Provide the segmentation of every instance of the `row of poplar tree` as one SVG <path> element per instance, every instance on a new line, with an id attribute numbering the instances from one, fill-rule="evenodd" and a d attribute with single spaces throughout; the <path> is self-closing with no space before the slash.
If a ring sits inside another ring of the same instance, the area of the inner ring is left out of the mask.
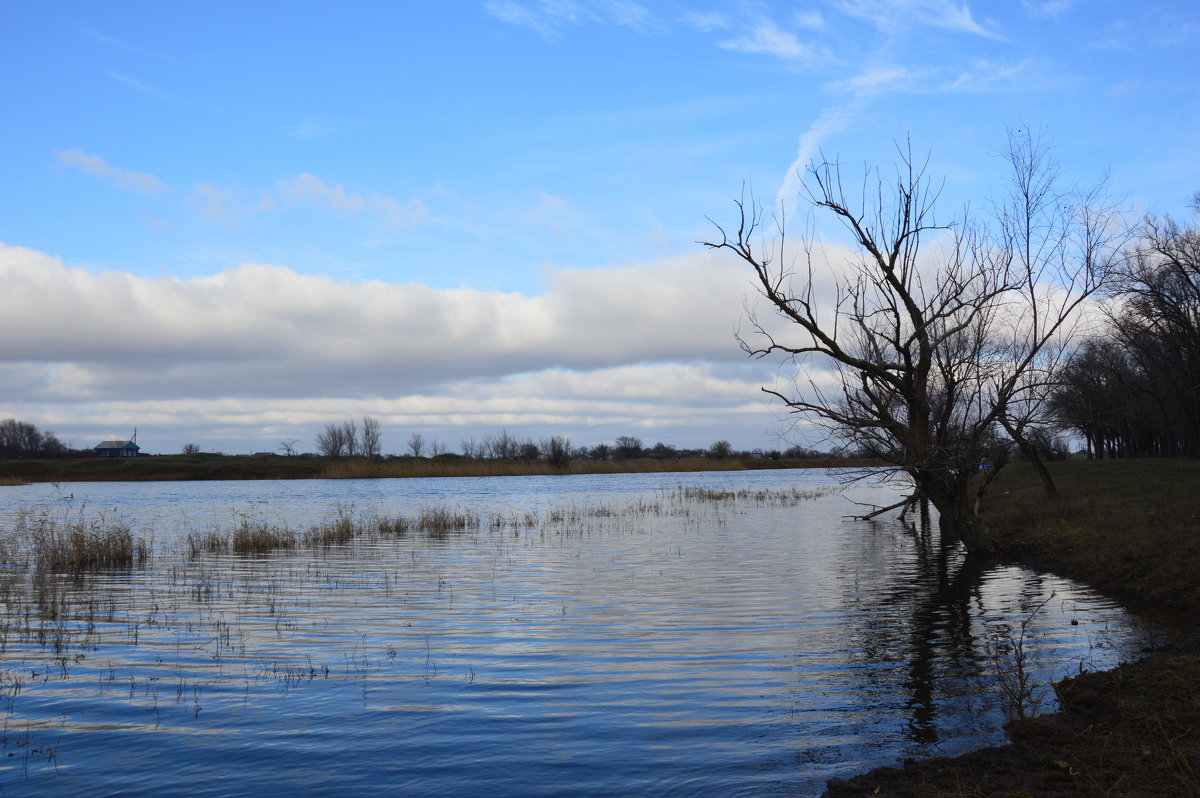
<path id="1" fill-rule="evenodd" d="M 1050 401 L 1052 416 L 1058 424 L 1083 436 L 1091 457 L 1200 456 L 1200 226 L 1183 226 L 1169 218 L 1147 218 L 1137 244 L 1111 286 L 1101 333 L 1084 341 L 1058 373 Z M 1200 215 L 1200 191 L 1193 198 L 1192 209 Z"/>

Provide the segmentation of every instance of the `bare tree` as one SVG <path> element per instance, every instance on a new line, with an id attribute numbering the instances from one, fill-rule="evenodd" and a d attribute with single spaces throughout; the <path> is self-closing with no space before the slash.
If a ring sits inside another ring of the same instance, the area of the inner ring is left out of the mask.
<path id="1" fill-rule="evenodd" d="M 357 425 L 354 421 L 349 420 L 342 423 L 342 436 L 345 443 L 345 454 L 352 456 L 361 455 L 361 442 Z"/>
<path id="2" fill-rule="evenodd" d="M 643 440 L 632 436 L 618 436 L 615 441 L 614 456 L 618 459 L 632 459 L 641 456 L 643 448 Z"/>
<path id="3" fill-rule="evenodd" d="M 321 454 L 328 456 L 341 456 L 352 453 L 352 439 L 347 437 L 346 425 L 335 423 L 329 423 L 317 437 L 316 442 L 318 450 Z"/>
<path id="4" fill-rule="evenodd" d="M 728 440 L 717 440 L 709 448 L 708 455 L 714 459 L 723 460 L 727 459 L 731 456 L 732 450 L 732 446 Z"/>
<path id="5" fill-rule="evenodd" d="M 541 441 L 541 456 L 553 467 L 557 469 L 565 469 L 571 462 L 571 442 L 569 438 L 555 435 Z"/>
<path id="6" fill-rule="evenodd" d="M 1119 248 L 1111 216 L 1095 206 L 1097 195 L 1059 192 L 1045 146 L 1033 135 L 1011 132 L 1008 158 L 1015 174 L 1012 197 L 996 206 L 989 225 L 967 214 L 948 224 L 935 219 L 936 192 L 909 149 L 901 149 L 894 182 L 870 172 L 859 190 L 846 190 L 840 163 L 815 160 L 804 173 L 804 196 L 814 213 L 826 213 L 842 225 L 853 243 L 852 253 L 833 263 L 813 235 L 803 240 L 798 267 L 780 220 L 774 241 L 763 241 L 760 208 L 739 201 L 740 224 L 707 247 L 731 251 L 754 269 L 756 288 L 780 323 L 767 323 L 748 310 L 752 334 L 738 339 L 750 357 L 780 357 L 798 367 L 801 376 L 789 392 L 765 388 L 794 412 L 821 425 L 841 444 L 873 455 L 910 479 L 914 497 L 927 497 L 939 513 L 943 540 L 962 542 L 969 551 L 990 554 L 997 550 L 993 534 L 978 517 L 978 501 L 998 470 L 987 467 L 1002 423 L 1048 381 L 1041 376 L 1052 351 L 1068 338 L 1080 303 L 1097 291 Z"/>
<path id="7" fill-rule="evenodd" d="M 1063 427 L 1078 431 L 1086 438 L 1089 457 L 1200 456 L 1200 227 L 1182 228 L 1172 218 L 1144 220 L 1135 255 L 1119 272 L 1113 284 L 1114 302 L 1109 307 L 1107 328 L 1102 336 L 1090 340 L 1059 370 L 1052 408 Z"/>
<path id="8" fill-rule="evenodd" d="M 436 457 L 440 455 L 446 454 L 448 450 L 446 444 L 439 441 L 435 440 L 430 443 L 430 453 L 432 457 Z"/>
<path id="9" fill-rule="evenodd" d="M 423 436 L 417 432 L 413 432 L 410 436 L 407 442 L 408 447 L 413 457 L 420 457 L 424 449 L 425 443 Z"/>
<path id="10" fill-rule="evenodd" d="M 1200 456 L 1200 227 L 1183 227 L 1168 217 L 1164 219 L 1149 218 L 1143 223 L 1142 238 L 1133 266 L 1123 271 L 1118 282 L 1121 311 L 1111 324 L 1115 337 L 1129 352 L 1150 386 L 1157 408 L 1156 448 L 1163 453 Z M 1194 199 L 1200 203 L 1200 193 Z"/>
<path id="11" fill-rule="evenodd" d="M 199 445 L 192 443 L 188 443 L 183 446 L 182 450 L 182 454 L 187 455 L 195 455 L 201 453 L 201 448 Z"/>
<path id="12" fill-rule="evenodd" d="M 52 431 L 41 432 L 34 424 L 9 418 L 0 422 L 0 458 L 21 458 L 56 457 L 65 454 L 67 449 Z"/>
<path id="13" fill-rule="evenodd" d="M 482 445 L 488 456 L 495 459 L 514 459 L 518 456 L 520 444 L 517 439 L 508 433 L 506 428 L 502 428 L 499 434 L 493 437 L 485 437 Z"/>
<path id="14" fill-rule="evenodd" d="M 360 441 L 360 454 L 365 457 L 379 457 L 381 453 L 381 429 L 378 419 L 364 415 L 362 422 Z"/>

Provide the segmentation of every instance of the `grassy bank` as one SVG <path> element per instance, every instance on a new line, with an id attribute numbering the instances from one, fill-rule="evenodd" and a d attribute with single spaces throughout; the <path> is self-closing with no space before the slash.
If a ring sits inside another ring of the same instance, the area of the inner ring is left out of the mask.
<path id="1" fill-rule="evenodd" d="M 1012 744 L 949 759 L 907 763 L 901 768 L 883 768 L 848 781 L 831 783 L 828 796 L 936 796 L 1026 798 L 1050 796 L 1200 796 L 1200 651 L 1161 652 L 1109 672 L 1082 675 L 1055 685 L 1062 707 L 1061 712 L 1011 724 Z M 1176 460 L 1086 461 L 1051 464 L 1061 498 L 1047 501 L 1033 471 L 1013 467 L 1001 475 L 981 512 L 1001 534 L 1006 558 L 1086 582 L 1137 607 L 1167 609 L 1200 616 L 1200 462 Z"/>
<path id="2" fill-rule="evenodd" d="M 236 456 L 213 454 L 151 456 L 132 458 L 86 458 L 0 461 L 0 486 L 40 482 L 230 480 L 342 478 L 403 478 L 452 477 L 720 471 L 774 468 L 799 468 L 855 465 L 854 460 L 682 459 L 574 460 L 561 469 L 542 461 L 482 460 L 447 454 L 431 458 L 395 457 L 377 459 L 338 457 L 262 455 Z"/>

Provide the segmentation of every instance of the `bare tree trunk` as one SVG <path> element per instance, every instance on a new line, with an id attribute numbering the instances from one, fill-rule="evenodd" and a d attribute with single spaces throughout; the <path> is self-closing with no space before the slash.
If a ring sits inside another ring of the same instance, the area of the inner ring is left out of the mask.
<path id="1" fill-rule="evenodd" d="M 957 486 L 949 491 L 933 490 L 929 492 L 930 500 L 939 514 L 939 529 L 944 543 L 960 542 L 970 554 L 994 558 L 998 553 L 998 545 L 993 532 L 977 515 L 968 496 L 965 483 L 960 488 Z"/>
<path id="2" fill-rule="evenodd" d="M 993 532 L 969 507 L 957 502 L 944 509 L 939 509 L 939 528 L 944 541 L 955 540 L 962 543 L 970 554 L 994 558 L 998 553 L 998 546 Z M 933 500 L 936 508 L 937 501 Z"/>
<path id="3" fill-rule="evenodd" d="M 1021 430 L 1013 425 L 1008 418 L 1001 416 L 999 420 L 1001 425 L 1017 445 L 1024 457 L 1036 470 L 1043 484 L 1047 498 L 1053 499 L 1057 497 L 1057 488 L 1049 472 L 1041 458 L 1036 446 L 1031 443 Z"/>

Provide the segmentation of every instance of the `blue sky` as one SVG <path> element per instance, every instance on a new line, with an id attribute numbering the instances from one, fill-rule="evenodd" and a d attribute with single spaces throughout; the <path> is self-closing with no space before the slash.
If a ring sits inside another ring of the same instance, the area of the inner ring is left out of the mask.
<path id="1" fill-rule="evenodd" d="M 747 273 L 695 244 L 712 233 L 705 216 L 727 220 L 744 182 L 764 204 L 792 209 L 797 167 L 822 150 L 854 167 L 892 164 L 895 140 L 908 137 L 944 180 L 943 208 L 980 207 L 1003 185 L 1005 129 L 1028 125 L 1047 132 L 1067 180 L 1092 182 L 1106 173 L 1134 219 L 1145 212 L 1188 216 L 1187 201 L 1200 187 L 1200 13 L 1191 2 L 940 2 L 936 0 L 846 0 L 701 4 L 547 0 L 428 3 L 77 3 L 11 1 L 0 14 L 0 95 L 6 122 L 0 136 L 0 266 L 7 289 L 0 298 L 0 412 L 47 426 L 81 447 L 137 428 L 149 451 L 176 451 L 186 441 L 229 452 L 267 450 L 294 438 L 306 449 L 323 423 L 369 414 L 383 421 L 385 451 L 400 451 L 413 430 L 457 450 L 462 439 L 506 429 L 535 438 L 559 433 L 587 445 L 627 434 L 692 447 L 725 437 L 744 448 L 779 446 L 781 412 L 757 388 L 782 376 L 774 364 L 746 362 L 733 337 L 749 287 Z"/>

